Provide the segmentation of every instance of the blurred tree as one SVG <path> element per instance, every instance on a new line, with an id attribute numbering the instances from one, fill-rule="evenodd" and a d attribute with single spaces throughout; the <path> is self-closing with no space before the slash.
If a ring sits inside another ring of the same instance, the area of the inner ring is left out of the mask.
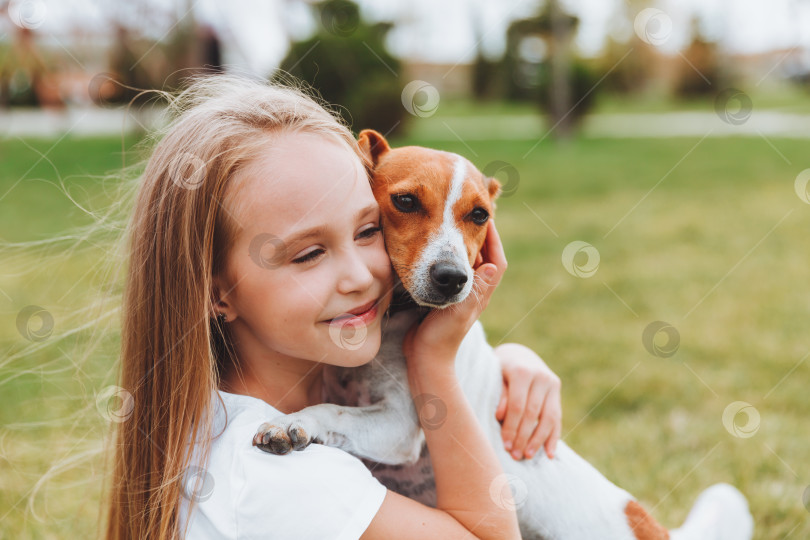
<path id="1" fill-rule="evenodd" d="M 590 67 L 583 60 L 574 58 L 571 52 L 570 42 L 578 23 L 578 18 L 564 13 L 556 0 L 550 0 L 536 17 L 514 21 L 507 30 L 507 46 L 503 63 L 509 76 L 506 96 L 511 99 L 536 101 L 546 113 L 553 127 L 552 136 L 558 140 L 569 139 L 573 130 L 592 105 L 596 79 Z"/>
<path id="2" fill-rule="evenodd" d="M 116 38 L 109 54 L 110 73 L 104 74 L 104 79 L 112 80 L 117 91 L 102 95 L 91 90 L 91 96 L 98 104 L 110 104 L 135 102 L 145 102 L 155 99 L 153 94 L 140 95 L 142 90 L 155 89 L 175 90 L 181 87 L 184 78 L 205 70 L 202 66 L 212 59 L 205 56 L 205 52 L 212 53 L 212 39 L 217 39 L 211 27 L 199 27 L 194 15 L 190 0 L 183 0 L 185 9 L 181 16 L 173 4 L 160 14 L 150 8 L 151 4 L 140 0 L 133 0 L 125 9 L 111 8 L 109 24 Z M 157 42 L 139 36 L 143 28 L 157 24 L 169 28 L 167 34 Z M 207 70 L 217 72 L 221 66 L 210 66 Z"/>
<path id="3" fill-rule="evenodd" d="M 307 40 L 294 43 L 280 67 L 282 71 L 289 73 L 307 82 L 315 88 L 327 102 L 338 106 L 342 115 L 356 132 L 367 127 L 386 133 L 400 131 L 406 111 L 401 103 L 403 87 L 398 77 L 401 63 L 387 52 L 384 43 L 386 34 L 392 25 L 388 23 L 368 24 L 361 20 L 358 6 L 349 0 L 326 0 L 315 5 L 321 24 L 317 33 Z M 282 72 L 275 77 L 284 77 Z"/>
<path id="4" fill-rule="evenodd" d="M 11 43 L 0 43 L 0 106 L 48 106 L 60 108 L 64 106 L 54 75 L 58 64 L 47 51 L 43 51 L 38 45 L 34 28 L 14 22 L 10 12 L 11 2 L 0 0 L 0 16 L 4 17 L 11 30 Z M 21 5 L 16 8 L 22 9 Z"/>
<path id="5" fill-rule="evenodd" d="M 697 19 L 692 20 L 692 40 L 689 46 L 682 54 L 683 63 L 680 67 L 676 91 L 677 97 L 689 98 L 716 94 L 722 85 L 723 74 L 719 59 L 717 43 L 705 40 L 701 35 Z"/>

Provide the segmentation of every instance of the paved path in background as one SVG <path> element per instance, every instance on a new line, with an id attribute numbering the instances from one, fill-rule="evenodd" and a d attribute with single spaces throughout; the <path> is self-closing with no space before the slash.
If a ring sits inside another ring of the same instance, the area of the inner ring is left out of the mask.
<path id="1" fill-rule="evenodd" d="M 61 111 L 36 109 L 16 109 L 0 111 L 0 139 L 11 137 L 37 137 L 58 138 L 68 133 L 73 136 L 92 136 L 119 135 L 139 130 L 152 129 L 161 124 L 163 110 L 154 108 L 137 109 L 87 108 L 67 108 Z"/>
<path id="2" fill-rule="evenodd" d="M 584 121 L 583 134 L 589 137 L 702 137 L 706 135 L 717 137 L 739 136 L 748 137 L 762 137 L 810 138 L 810 114 L 800 114 L 755 110 L 750 116 L 738 125 L 725 122 L 714 112 L 673 112 L 669 113 L 597 114 L 588 116 Z M 411 136 L 435 140 L 536 139 L 547 137 L 550 126 L 533 116 L 504 115 L 500 116 L 478 116 L 413 119 Z"/>
<path id="3" fill-rule="evenodd" d="M 583 128 L 583 135 L 591 137 L 702 137 L 708 134 L 714 137 L 740 136 L 757 137 L 762 136 L 810 139 L 810 114 L 797 114 L 766 110 L 760 111 L 754 110 L 749 117 L 737 125 L 726 122 L 713 112 L 690 112 L 611 114 L 595 114 L 586 118 Z M 61 112 L 26 109 L 0 112 L 0 138 L 33 136 L 46 137 L 59 137 L 68 132 L 74 136 L 119 135 L 141 129 L 152 129 L 162 124 L 164 118 L 160 109 L 145 109 L 137 110 L 89 108 L 85 109 L 70 108 Z M 479 116 L 414 118 L 411 124 L 413 137 L 435 140 L 538 139 L 547 136 L 549 127 L 536 116 L 518 115 Z"/>

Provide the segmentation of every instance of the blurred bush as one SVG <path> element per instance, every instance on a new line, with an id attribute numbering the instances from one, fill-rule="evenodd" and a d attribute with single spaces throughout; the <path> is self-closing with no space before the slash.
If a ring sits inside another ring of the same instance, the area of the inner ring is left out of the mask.
<path id="1" fill-rule="evenodd" d="M 283 78 L 283 71 L 310 83 L 327 102 L 339 106 L 339 111 L 356 132 L 369 127 L 385 133 L 397 133 L 402 127 L 402 121 L 406 112 L 401 102 L 402 87 L 398 75 L 401 63 L 387 51 L 384 42 L 386 34 L 392 25 L 388 23 L 368 24 L 361 20 L 358 6 L 349 0 L 328 0 L 314 5 L 318 13 L 317 20 L 321 22 L 318 32 L 309 39 L 292 44 L 290 52 L 281 64 L 281 71 L 277 77 Z"/>

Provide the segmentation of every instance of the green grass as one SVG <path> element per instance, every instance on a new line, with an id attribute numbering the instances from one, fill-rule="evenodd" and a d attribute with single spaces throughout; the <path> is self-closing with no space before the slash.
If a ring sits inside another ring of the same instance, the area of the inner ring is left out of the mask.
<path id="1" fill-rule="evenodd" d="M 420 144 L 462 153 L 481 168 L 498 159 L 513 164 L 521 175 L 515 193 L 498 201 L 496 221 L 511 265 L 483 318 L 491 342 L 518 341 L 535 349 L 563 379 L 564 439 L 612 480 L 637 496 L 668 527 L 679 525 L 700 490 L 717 481 L 732 482 L 747 495 L 757 522 L 757 539 L 810 537 L 810 518 L 801 497 L 810 482 L 806 412 L 810 341 L 807 330 L 810 315 L 807 243 L 810 209 L 794 192 L 795 175 L 810 165 L 805 141 L 771 139 L 790 165 L 762 139 L 709 139 L 695 146 L 699 139 L 643 140 L 630 139 L 580 140 L 559 147 L 546 140 L 524 158 L 534 141 L 479 141 L 459 142 L 401 139 L 391 144 Z M 94 530 L 102 460 L 92 452 L 100 446 L 105 424 L 95 408 L 94 394 L 112 381 L 118 335 L 112 332 L 95 358 L 73 358 L 73 344 L 85 339 L 85 332 L 21 357 L 12 356 L 29 343 L 17 334 L 15 316 L 25 305 L 40 304 L 55 315 L 55 333 L 83 321 L 84 298 L 104 277 L 91 267 L 105 259 L 103 246 L 66 254 L 17 252 L 0 276 L 2 295 L 0 406 L 0 537 L 89 537 Z M 120 140 L 64 140 L 22 181 L 0 202 L 0 236 L 10 242 L 49 238 L 88 220 L 56 187 L 58 171 L 80 200 L 102 205 L 113 187 L 87 175 L 100 175 L 121 165 Z M 0 195 L 6 192 L 40 155 L 13 139 L 0 146 Z M 750 402 L 762 416 L 758 431 L 750 438 L 735 438 L 722 425 L 723 410 L 734 401 Z M 569 275 L 560 260 L 564 247 L 577 239 L 597 248 L 601 263 L 592 278 Z M 675 326 L 681 339 L 675 356 L 655 357 L 642 345 L 643 328 L 657 319 Z M 25 141 L 44 153 L 53 142 Z M 37 483 L 56 465 L 46 482 Z"/>

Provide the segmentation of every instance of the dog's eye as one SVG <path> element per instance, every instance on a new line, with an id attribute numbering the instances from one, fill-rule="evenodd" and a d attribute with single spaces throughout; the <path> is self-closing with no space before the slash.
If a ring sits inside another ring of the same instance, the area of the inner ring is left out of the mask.
<path id="1" fill-rule="evenodd" d="M 399 194 L 390 196 L 395 207 L 402 212 L 408 213 L 417 211 L 420 207 L 418 198 L 412 194 Z"/>
<path id="2" fill-rule="evenodd" d="M 473 222 L 478 225 L 482 225 L 487 222 L 489 217 L 489 213 L 485 209 L 480 207 L 476 207 L 470 212 L 469 216 Z"/>

